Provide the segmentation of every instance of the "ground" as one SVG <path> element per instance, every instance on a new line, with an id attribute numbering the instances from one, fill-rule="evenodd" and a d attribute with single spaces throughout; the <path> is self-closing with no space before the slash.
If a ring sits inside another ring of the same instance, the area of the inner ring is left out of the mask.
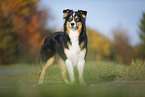
<path id="1" fill-rule="evenodd" d="M 37 86 L 40 72 L 40 66 L 37 64 L 14 64 L 6 66 L 0 66 L 0 97 L 45 97 L 45 96 L 49 97 L 53 97 L 57 96 L 62 97 L 110 97 L 145 97 L 145 84 L 144 77 L 145 75 L 141 75 L 141 77 L 137 75 L 134 75 L 137 73 L 130 73 L 131 69 L 130 70 L 130 66 L 126 66 L 112 62 L 106 61 L 101 61 L 97 62 L 93 61 L 88 61 L 90 62 L 86 62 L 86 65 L 84 73 L 84 78 L 87 84 L 86 86 L 79 86 L 79 84 L 78 79 L 75 85 L 66 85 L 62 79 L 60 72 L 59 67 L 55 64 L 47 70 L 44 81 L 44 85 L 38 85 Z M 75 74 L 78 78 L 77 74 L 78 75 L 77 71 L 75 68 Z M 68 73 L 67 76 L 68 78 Z"/>

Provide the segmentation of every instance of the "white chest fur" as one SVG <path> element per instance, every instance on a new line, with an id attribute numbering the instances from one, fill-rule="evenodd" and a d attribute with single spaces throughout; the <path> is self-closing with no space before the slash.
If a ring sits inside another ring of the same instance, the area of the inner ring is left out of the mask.
<path id="1" fill-rule="evenodd" d="M 69 49 L 67 49 L 66 54 L 67 58 L 71 60 L 72 61 L 74 66 L 75 66 L 79 58 L 80 52 L 81 50 L 79 44 L 79 34 L 77 30 L 70 30 L 69 35 L 71 43 L 71 45 L 69 45 Z"/>
<path id="2" fill-rule="evenodd" d="M 81 85 L 85 85 L 86 84 L 83 79 L 83 71 L 85 64 L 85 59 L 84 59 L 85 57 L 86 49 L 81 50 L 79 44 L 79 33 L 76 31 L 71 30 L 69 33 L 70 41 L 71 41 L 71 45 L 68 46 L 68 49 L 65 48 L 64 51 L 65 49 L 65 53 L 67 57 L 67 58 L 65 62 L 70 78 L 71 82 L 71 84 L 75 82 L 74 71 L 74 66 L 78 66 L 77 67 L 79 73 L 79 77 L 80 83 Z"/>

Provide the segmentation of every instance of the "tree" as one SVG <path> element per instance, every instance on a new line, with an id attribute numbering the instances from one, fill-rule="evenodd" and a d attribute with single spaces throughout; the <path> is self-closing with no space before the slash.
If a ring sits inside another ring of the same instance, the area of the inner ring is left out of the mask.
<path id="1" fill-rule="evenodd" d="M 92 30 L 88 28 L 87 30 L 88 40 L 88 48 L 89 52 L 88 50 L 89 54 L 88 52 L 88 57 L 90 57 L 90 59 L 94 59 L 97 60 L 95 59 L 99 60 L 102 59 L 106 57 L 109 57 L 110 55 L 110 40 L 97 32 L 98 31 Z"/>
<path id="2" fill-rule="evenodd" d="M 7 63 L 12 62 L 16 59 L 17 47 L 17 43 L 15 42 L 16 36 L 15 31 L 14 33 L 13 18 L 10 16 L 9 16 L 11 13 L 11 8 L 7 5 L 11 4 L 7 1 L 9 0 L 1 0 L 0 3 L 0 63 Z"/>
<path id="3" fill-rule="evenodd" d="M 129 37 L 127 35 L 127 31 L 121 28 L 117 28 L 113 30 L 114 37 L 114 41 L 112 45 L 112 51 L 111 49 L 112 55 L 111 56 L 113 59 L 119 61 L 117 62 L 121 62 L 127 64 L 131 61 L 131 59 L 135 58 L 134 57 L 134 50 L 132 46 L 130 45 L 129 41 Z"/>
<path id="4" fill-rule="evenodd" d="M 139 27 L 140 29 L 140 33 L 139 33 L 141 41 L 142 41 L 140 46 L 140 50 L 142 58 L 145 59 L 145 13 L 143 13 L 143 17 L 140 22 L 141 23 Z"/>
<path id="5" fill-rule="evenodd" d="M 38 2 L 41 0 L 0 0 L 0 63 L 6 63 L 17 62 L 21 60 L 29 62 L 34 62 L 38 57 L 41 44 L 42 44 L 43 38 L 44 35 L 49 34 L 49 29 L 46 29 L 45 26 L 46 22 L 49 17 L 47 13 L 48 10 L 42 9 L 43 10 L 38 10 Z"/>

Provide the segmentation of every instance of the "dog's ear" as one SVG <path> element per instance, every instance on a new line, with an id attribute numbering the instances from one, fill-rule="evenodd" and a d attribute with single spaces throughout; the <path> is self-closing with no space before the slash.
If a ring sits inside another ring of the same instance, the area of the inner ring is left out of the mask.
<path id="1" fill-rule="evenodd" d="M 68 13 L 73 12 L 73 10 L 67 9 L 65 10 L 63 10 L 64 16 L 63 18 L 66 18 L 68 14 Z"/>
<path id="2" fill-rule="evenodd" d="M 88 11 L 79 10 L 77 11 L 81 14 L 84 19 L 86 18 L 87 12 Z"/>

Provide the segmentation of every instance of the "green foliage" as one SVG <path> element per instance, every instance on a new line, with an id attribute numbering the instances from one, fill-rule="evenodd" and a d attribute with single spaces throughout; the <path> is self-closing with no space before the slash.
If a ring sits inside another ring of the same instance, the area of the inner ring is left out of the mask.
<path id="1" fill-rule="evenodd" d="M 17 50 L 17 43 L 15 42 L 16 40 L 16 34 L 14 33 L 13 26 L 13 20 L 11 18 L 7 17 L 1 17 L 0 15 L 0 63 L 5 63 L 14 62 L 15 58 L 16 60 Z"/>
<path id="2" fill-rule="evenodd" d="M 134 81 L 139 80 L 140 81 L 141 80 L 145 80 L 145 62 L 141 60 L 136 60 L 135 62 L 133 59 L 130 65 L 126 67 L 126 65 L 123 69 L 121 74 L 120 72 L 119 75 L 122 80 L 132 81 L 136 80 Z"/>
<path id="3" fill-rule="evenodd" d="M 140 22 L 141 23 L 139 27 L 140 29 L 140 34 L 139 32 L 140 38 L 142 42 L 140 46 L 140 52 L 142 56 L 142 58 L 144 58 L 145 60 L 145 13 L 143 13 L 143 17 Z"/>

